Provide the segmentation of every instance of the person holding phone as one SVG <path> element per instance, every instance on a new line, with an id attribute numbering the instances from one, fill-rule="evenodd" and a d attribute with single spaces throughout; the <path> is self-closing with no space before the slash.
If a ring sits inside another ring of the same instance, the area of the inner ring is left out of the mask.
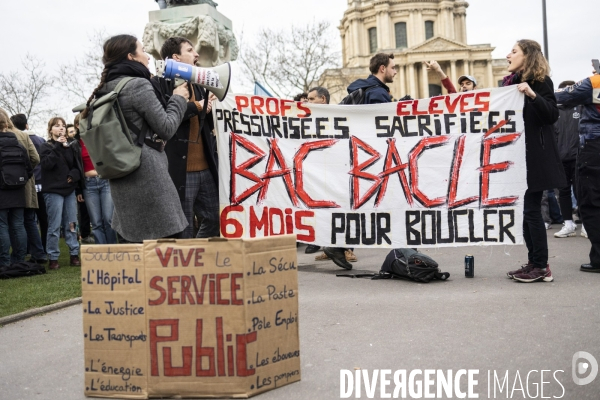
<path id="1" fill-rule="evenodd" d="M 590 262 L 581 265 L 580 270 L 584 272 L 593 272 L 600 273 L 600 126 L 600 100 L 597 93 L 600 89 L 600 64 L 597 59 L 591 61 L 594 69 L 592 76 L 584 79 L 575 84 L 560 90 L 556 93 L 557 102 L 563 106 L 572 107 L 580 105 L 583 107 L 579 123 L 579 131 L 580 145 L 576 163 L 577 189 L 577 200 L 580 214 L 584 228 L 591 243 L 591 249 L 589 255 Z"/>
<path id="2" fill-rule="evenodd" d="M 77 141 L 68 142 L 65 120 L 59 116 L 49 119 L 48 128 L 49 140 L 42 145 L 40 152 L 40 160 L 42 180 L 42 191 L 45 201 L 48 218 L 48 226 L 46 251 L 49 259 L 49 269 L 56 269 L 60 267 L 58 261 L 60 254 L 59 244 L 60 228 L 62 223 L 66 243 L 69 248 L 71 266 L 81 266 L 79 255 L 79 246 L 77 230 L 77 211 L 76 188 L 80 192 L 83 188 L 83 168 L 80 148 Z"/>

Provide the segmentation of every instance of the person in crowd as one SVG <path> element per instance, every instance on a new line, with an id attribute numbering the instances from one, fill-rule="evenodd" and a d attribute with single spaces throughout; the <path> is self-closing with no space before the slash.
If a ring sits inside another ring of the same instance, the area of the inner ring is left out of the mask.
<path id="1" fill-rule="evenodd" d="M 330 104 L 330 93 L 326 88 L 318 86 L 320 87 L 314 87 L 309 90 L 307 97 L 307 102 L 314 104 Z"/>
<path id="2" fill-rule="evenodd" d="M 67 124 L 67 128 L 66 126 L 67 132 L 67 139 L 70 141 L 75 139 L 75 136 L 77 132 L 74 124 Z"/>
<path id="3" fill-rule="evenodd" d="M 48 221 L 43 193 L 41 193 L 41 166 L 39 163 L 34 168 L 35 188 L 38 207 L 33 209 L 39 225 L 39 231 L 36 229 L 40 236 L 43 256 L 39 261 L 45 263 L 47 260 L 45 249 L 46 249 L 46 240 L 48 228 Z M 29 137 L 39 155 L 42 145 L 46 142 L 43 138 L 30 131 L 26 115 L 22 114 L 17 114 L 10 117 L 16 129 L 23 131 L 28 131 Z M 29 243 L 30 251 L 36 251 L 32 249 L 33 244 Z M 34 235 L 28 235 L 28 241 L 33 240 L 29 237 Z"/>
<path id="4" fill-rule="evenodd" d="M 36 178 L 32 175 L 25 186 L 25 208 L 23 212 L 24 224 L 27 237 L 26 241 L 28 252 L 31 256 L 30 261 L 45 265 L 47 258 L 37 225 L 35 215 L 38 208 L 38 200 L 36 190 Z M 20 145 L 27 150 L 29 161 L 34 170 L 39 165 L 40 161 L 39 155 L 30 135 L 17 128 L 13 122 L 12 116 L 8 121 L 8 130 L 16 135 Z M 15 231 L 11 231 L 11 242 L 14 243 L 18 241 Z M 7 119 L 8 115 L 5 110 L 0 109 L 0 113 Z M 11 257 L 11 262 L 14 263 L 23 260 L 18 260 L 14 257 Z M 14 119 L 22 123 L 23 121 L 18 117 Z M 25 118 L 25 128 L 28 129 L 26 117 Z M 19 125 L 23 128 L 23 123 Z M 44 140 L 36 136 L 37 139 Z M 15 251 L 12 256 L 16 256 Z"/>
<path id="5" fill-rule="evenodd" d="M 83 197 L 85 201 L 80 203 L 80 210 L 85 207 L 88 210 L 91 222 L 94 241 L 95 244 L 117 244 L 117 233 L 112 229 L 111 224 L 114 209 L 108 180 L 102 179 L 95 169 L 84 142 L 79 135 L 79 122 L 81 114 L 79 114 L 75 117 L 74 124 L 76 131 L 75 139 L 79 141 L 81 148 L 82 160 L 84 173 L 85 187 L 83 190 Z"/>
<path id="6" fill-rule="evenodd" d="M 27 204 L 26 193 L 26 185 L 16 188 L 10 188 L 4 187 L 4 179 L 0 176 L 0 268 L 10 266 L 12 263 L 24 261 L 27 254 L 27 233 L 25 228 L 24 213 Z M 33 173 L 33 169 L 30 160 L 34 160 L 36 163 L 40 161 L 34 148 L 34 153 L 35 157 L 31 157 L 28 153 L 27 149 L 20 142 L 16 134 L 9 131 L 9 126 L 14 128 L 8 115 L 5 111 L 0 109 L 0 157 L 5 152 L 13 154 L 20 151 L 24 165 L 20 166 L 25 168 L 26 172 Z M 12 254 L 9 253 L 12 246 Z"/>
<path id="7" fill-rule="evenodd" d="M 304 92 L 302 93 L 300 93 L 295 96 L 294 96 L 293 100 L 297 102 L 307 102 L 308 100 L 308 94 Z"/>
<path id="8" fill-rule="evenodd" d="M 437 61 L 434 60 L 430 62 L 424 62 L 427 70 L 432 70 L 436 72 L 440 78 L 442 84 L 446 89 L 449 94 L 458 93 L 450 78 L 446 75 Z M 466 92 L 477 89 L 477 81 L 473 76 L 469 75 L 463 75 L 458 78 L 458 83 L 461 92 Z"/>
<path id="9" fill-rule="evenodd" d="M 83 184 L 83 169 L 79 144 L 75 141 L 69 142 L 67 137 L 65 120 L 59 116 L 49 119 L 48 128 L 49 140 L 42 146 L 40 155 L 42 170 L 42 192 L 44 196 L 48 218 L 47 249 L 49 261 L 48 269 L 56 269 L 60 267 L 58 261 L 60 254 L 59 244 L 60 230 L 62 224 L 66 243 L 69 248 L 70 266 L 80 266 L 78 237 L 77 232 L 77 210 L 76 189 L 81 191 Z"/>
<path id="10" fill-rule="evenodd" d="M 216 138 L 212 133 L 214 126 L 211 112 L 212 101 L 204 101 L 210 93 L 197 84 L 187 83 L 183 85 L 189 92 L 189 100 L 182 122 L 166 145 L 165 150 L 167 156 L 170 176 L 177 190 L 188 225 L 180 235 L 184 239 L 196 237 L 201 238 L 218 237 L 220 233 L 220 222 L 218 184 L 218 171 Z M 181 37 L 174 37 L 166 40 L 161 49 L 161 57 L 165 59 L 170 58 L 176 61 L 195 66 L 199 56 L 189 39 Z M 152 77 L 153 84 L 159 86 L 164 98 L 163 105 L 167 104 L 168 99 L 173 95 L 175 81 L 156 77 Z M 199 221 L 199 228 L 196 236 L 194 230 L 194 216 Z M 206 113 L 201 113 L 206 103 Z"/>
<path id="11" fill-rule="evenodd" d="M 367 79 L 359 79 L 350 84 L 347 89 L 349 94 L 359 89 L 365 89 L 365 95 L 363 104 L 369 104 L 386 103 L 391 102 L 390 88 L 386 84 L 392 83 L 397 71 L 395 68 L 394 55 L 392 54 L 379 53 L 371 58 L 369 67 L 371 74 Z"/>
<path id="12" fill-rule="evenodd" d="M 528 251 L 528 263 L 517 270 L 510 271 L 506 274 L 516 281 L 529 283 L 538 281 L 551 282 L 554 278 L 548 264 L 548 243 L 541 211 L 541 201 L 544 190 L 567 186 L 565 176 L 559 156 L 553 125 L 558 118 L 558 112 L 553 83 L 549 76 L 550 70 L 547 60 L 543 56 L 539 43 L 532 40 L 523 39 L 518 41 L 507 56 L 509 76 L 503 78 L 503 86 L 516 85 L 517 89 L 525 95 L 523 114 L 525 127 L 527 182 L 527 189 L 524 196 L 523 221 L 523 233 Z"/>
<path id="13" fill-rule="evenodd" d="M 562 229 L 553 235 L 558 238 L 565 238 L 575 236 L 577 227 L 573 219 L 572 196 L 571 198 L 572 187 L 576 193 L 576 183 L 575 172 L 577 154 L 579 146 L 579 123 L 582 112 L 582 105 L 577 105 L 568 107 L 559 103 L 559 118 L 555 125 L 555 133 L 557 138 L 560 158 L 564 168 L 567 181 L 567 187 L 560 188 L 559 195 L 560 207 L 564 224 Z M 559 89 L 563 89 L 567 87 L 575 84 L 575 81 L 564 81 L 559 84 Z M 582 224 L 582 236 L 584 236 L 584 229 Z"/>
<path id="14" fill-rule="evenodd" d="M 350 94 L 360 89 L 364 90 L 363 104 L 371 104 L 388 103 L 392 101 L 392 97 L 390 94 L 390 89 L 387 84 L 392 83 L 397 72 L 395 68 L 394 54 L 378 53 L 370 59 L 369 69 L 372 74 L 365 79 L 359 79 L 355 81 L 348 86 L 347 91 Z M 324 247 L 324 255 L 330 259 L 338 266 L 348 270 L 352 269 L 352 266 L 348 260 L 355 261 L 356 259 L 352 249 L 348 249 L 340 247 Z"/>
<path id="15" fill-rule="evenodd" d="M 103 45 L 103 69 L 100 83 L 88 100 L 87 107 L 82 114 L 82 118 L 86 117 L 92 100 L 113 90 L 123 77 L 133 77 L 121 91 L 119 97 L 120 106 L 135 143 L 139 134 L 146 136 L 142 150 L 140 167 L 125 177 L 109 180 L 114 207 L 112 226 L 126 241 L 134 242 L 175 236 L 180 234 L 188 224 L 180 203 L 177 191 L 168 173 L 168 162 L 164 149 L 165 142 L 173 136 L 181 123 L 188 106 L 189 93 L 185 84 L 175 88 L 165 107 L 161 104 L 162 93 L 153 87 L 148 67 L 149 57 L 136 37 L 129 35 L 119 35 L 109 38 Z"/>
<path id="16" fill-rule="evenodd" d="M 551 224 L 557 224 L 562 225 L 564 222 L 554 188 L 543 192 L 541 210 L 542 208 L 542 217 L 544 221 L 546 230 L 552 229 L 553 225 Z"/>
<path id="17" fill-rule="evenodd" d="M 593 272 L 600 273 L 600 135 L 600 106 L 598 102 L 598 91 L 600 91 L 600 76 L 596 70 L 594 75 L 565 88 L 556 93 L 557 102 L 566 107 L 583 106 L 579 124 L 579 133 L 580 145 L 576 161 L 576 181 L 577 199 L 580 216 L 591 244 L 591 248 L 589 256 L 591 262 L 580 265 L 580 270 L 586 272 Z"/>

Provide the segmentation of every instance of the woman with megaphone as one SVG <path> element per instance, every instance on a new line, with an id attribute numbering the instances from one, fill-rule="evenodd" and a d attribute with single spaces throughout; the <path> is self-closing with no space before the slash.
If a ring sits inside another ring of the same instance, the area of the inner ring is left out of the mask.
<path id="1" fill-rule="evenodd" d="M 188 88 L 184 85 L 175 89 L 165 108 L 161 103 L 163 97 L 153 87 L 150 81 L 151 74 L 148 68 L 149 57 L 144 51 L 142 44 L 132 35 L 118 35 L 110 38 L 104 43 L 103 63 L 105 67 L 102 73 L 101 82 L 92 94 L 82 115 L 82 119 L 86 118 L 93 100 L 111 92 L 124 77 L 133 77 L 123 88 L 118 97 L 119 105 L 134 142 L 137 142 L 138 134 L 144 135 L 140 166 L 136 170 L 121 178 L 109 180 L 111 193 L 115 207 L 111 226 L 127 241 L 132 242 L 169 237 L 179 234 L 188 224 L 182 209 L 176 189 L 169 175 L 167 158 L 164 152 L 164 145 L 175 133 L 183 118 L 187 105 L 189 95 Z"/>

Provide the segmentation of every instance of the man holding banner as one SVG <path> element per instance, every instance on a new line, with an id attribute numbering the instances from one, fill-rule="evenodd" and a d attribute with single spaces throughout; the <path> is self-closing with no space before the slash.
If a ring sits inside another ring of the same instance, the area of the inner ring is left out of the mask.
<path id="1" fill-rule="evenodd" d="M 349 94 L 361 89 L 364 91 L 364 99 L 362 104 L 375 104 L 391 102 L 390 88 L 385 84 L 392 83 L 397 72 L 393 58 L 393 54 L 378 53 L 370 59 L 370 71 L 372 74 L 366 79 L 359 79 L 348 86 L 347 90 Z M 356 257 L 353 253 L 353 248 L 347 250 L 340 247 L 326 247 L 324 250 L 325 255 L 331 259 L 338 266 L 348 270 L 353 269 L 348 259 L 349 257 L 352 261 L 356 261 Z"/>

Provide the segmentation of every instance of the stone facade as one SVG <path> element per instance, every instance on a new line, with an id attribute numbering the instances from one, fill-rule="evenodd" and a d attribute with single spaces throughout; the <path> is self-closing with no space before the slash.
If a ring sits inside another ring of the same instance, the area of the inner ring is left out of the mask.
<path id="1" fill-rule="evenodd" d="M 424 68 L 422 62 L 436 60 L 457 87 L 456 79 L 463 74 L 473 75 L 478 82 L 478 88 L 497 87 L 503 76 L 507 75 L 505 60 L 492 60 L 491 52 L 495 49 L 489 44 L 467 45 L 466 16 L 468 2 L 457 0 L 348 0 L 348 8 L 344 14 L 339 27 L 342 41 L 342 53 L 343 69 L 328 69 L 320 81 L 324 82 L 324 86 L 333 89 L 332 102 L 338 101 L 346 95 L 345 90 L 340 90 L 344 85 L 358 78 L 364 78 L 369 75 L 368 67 L 370 58 L 377 52 L 394 53 L 398 73 L 390 86 L 393 97 L 397 99 L 407 94 L 415 98 L 423 98 L 446 93 L 437 74 Z"/>
<path id="2" fill-rule="evenodd" d="M 149 12 L 150 21 L 146 26 L 144 31 L 143 40 L 145 51 L 156 59 L 160 60 L 160 49 L 167 38 L 175 36 L 181 36 L 189 39 L 199 55 L 198 67 L 212 67 L 220 65 L 226 62 L 236 60 L 239 52 L 238 44 L 232 29 L 232 22 L 208 3 L 188 6 L 181 6 Z"/>

